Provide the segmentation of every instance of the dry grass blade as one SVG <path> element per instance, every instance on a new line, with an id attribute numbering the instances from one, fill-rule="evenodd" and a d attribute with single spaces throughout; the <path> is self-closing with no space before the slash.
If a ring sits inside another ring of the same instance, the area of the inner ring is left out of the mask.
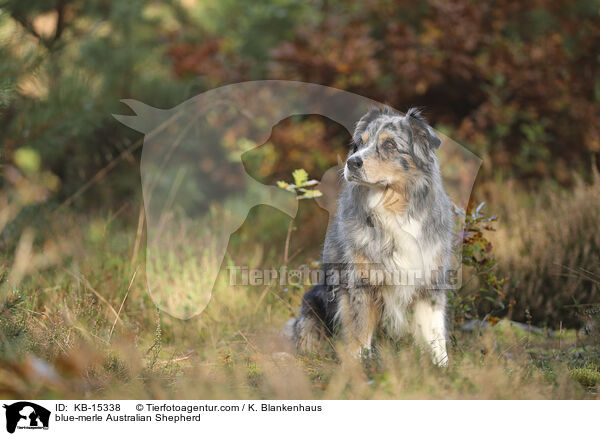
<path id="1" fill-rule="evenodd" d="M 110 343 L 112 336 L 114 330 L 118 320 L 119 322 L 120 320 L 120 314 L 124 306 L 126 300 L 128 296 L 137 273 L 138 269 L 136 268 L 131 279 L 126 293 L 122 301 L 113 323 L 110 330 L 108 338 L 108 342 Z"/>
<path id="2" fill-rule="evenodd" d="M 66 269 L 64 270 L 76 279 L 82 282 L 87 289 L 91 292 L 111 310 L 117 320 L 119 319 L 119 314 L 110 303 L 109 301 L 104 298 L 101 294 L 96 291 L 85 277 L 76 274 Z"/>
<path id="3" fill-rule="evenodd" d="M 145 214 L 143 202 L 140 206 L 136 233 L 136 237 L 130 263 L 130 267 L 132 268 L 137 258 L 143 232 L 145 217 L 144 212 Z"/>

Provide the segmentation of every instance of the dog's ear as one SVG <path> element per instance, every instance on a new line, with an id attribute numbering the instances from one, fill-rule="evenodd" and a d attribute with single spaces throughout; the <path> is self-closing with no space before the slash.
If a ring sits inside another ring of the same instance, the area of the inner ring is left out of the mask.
<path id="1" fill-rule="evenodd" d="M 413 134 L 413 136 L 420 144 L 432 149 L 438 149 L 442 142 L 432 127 L 428 125 L 426 121 L 422 116 L 419 110 L 415 108 L 411 108 L 406 112 L 406 117 L 409 121 Z"/>

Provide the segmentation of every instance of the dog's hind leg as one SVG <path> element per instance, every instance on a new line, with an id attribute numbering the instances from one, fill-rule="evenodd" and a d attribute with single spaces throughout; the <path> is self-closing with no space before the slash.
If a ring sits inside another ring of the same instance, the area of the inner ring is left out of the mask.
<path id="1" fill-rule="evenodd" d="M 343 292 L 340 296 L 337 315 L 336 315 L 341 324 L 341 328 L 345 342 L 348 347 L 351 354 L 355 356 L 360 357 L 371 349 L 371 342 L 380 318 L 380 306 L 374 297 L 371 291 L 367 289 L 355 289 L 348 292 Z"/>
<path id="2" fill-rule="evenodd" d="M 445 297 L 445 295 L 441 293 L 436 295 L 422 298 L 414 302 L 413 310 L 413 334 L 417 340 L 427 345 L 432 355 L 434 364 L 441 366 L 448 366 L 448 357 L 446 347 Z"/>

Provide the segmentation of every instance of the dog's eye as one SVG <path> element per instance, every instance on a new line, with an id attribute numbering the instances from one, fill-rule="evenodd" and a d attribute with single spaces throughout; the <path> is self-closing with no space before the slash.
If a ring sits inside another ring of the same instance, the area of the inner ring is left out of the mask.
<path id="1" fill-rule="evenodd" d="M 353 154 L 357 152 L 358 148 L 357 144 L 354 144 L 352 147 L 351 151 L 352 153 Z"/>
<path id="2" fill-rule="evenodd" d="M 383 142 L 382 146 L 385 148 L 394 148 L 395 146 L 394 142 L 390 140 L 387 140 Z"/>

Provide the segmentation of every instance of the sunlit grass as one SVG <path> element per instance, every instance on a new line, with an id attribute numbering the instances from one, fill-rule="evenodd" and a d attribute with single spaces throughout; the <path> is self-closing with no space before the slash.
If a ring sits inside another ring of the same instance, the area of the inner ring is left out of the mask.
<path id="1" fill-rule="evenodd" d="M 55 262 L 26 269 L 20 282 L 12 285 L 5 274 L 4 290 L 8 291 L 0 302 L 0 396 L 8 398 L 246 398 L 386 399 L 447 398 L 467 399 L 584 398 L 597 397 L 600 346 L 594 336 L 571 329 L 529 332 L 502 321 L 481 330 L 463 331 L 456 323 L 451 325 L 450 368 L 439 369 L 407 339 L 397 345 L 379 337 L 375 354 L 363 362 L 347 359 L 343 353 L 336 353 L 328 343 L 313 355 L 296 355 L 280 334 L 282 326 L 295 312 L 302 298 L 303 287 L 230 285 L 227 266 L 245 264 L 251 267 L 280 265 L 281 253 L 252 241 L 251 232 L 264 231 L 257 219 L 237 233 L 232 245 L 245 248 L 226 255 L 209 299 L 191 300 L 181 305 L 194 283 L 201 279 L 197 264 L 207 265 L 204 258 L 194 259 L 181 250 L 178 257 L 165 251 L 150 261 L 146 256 L 144 240 L 136 226 L 137 206 L 117 217 L 97 215 L 84 218 L 68 214 L 56 215 L 30 245 L 30 256 L 38 256 L 50 244 L 44 238 L 52 239 Z M 152 267 L 173 291 L 172 308 L 190 310 L 207 305 L 200 314 L 185 321 L 158 310 L 147 290 L 147 279 Z M 17 243 L 5 245 L 0 265 L 7 274 L 13 265 Z M 288 218 L 281 214 L 280 236 L 284 237 Z M 171 239 L 174 245 L 192 241 L 186 236 L 182 240 Z M 204 251 L 192 249 L 193 255 Z"/>

